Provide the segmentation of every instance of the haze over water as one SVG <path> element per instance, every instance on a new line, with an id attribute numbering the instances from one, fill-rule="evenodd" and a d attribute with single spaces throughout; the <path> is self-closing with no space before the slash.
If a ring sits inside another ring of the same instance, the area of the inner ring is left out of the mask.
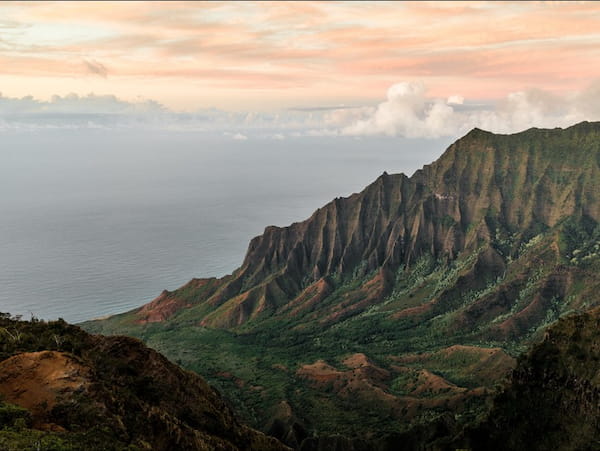
<path id="1" fill-rule="evenodd" d="M 223 276 L 242 263 L 249 240 L 262 232 L 267 224 L 283 226 L 305 219 L 315 210 L 334 198 L 360 191 L 383 172 L 408 174 L 437 158 L 453 139 L 370 138 L 366 140 L 347 137 L 317 138 L 301 137 L 282 140 L 251 138 L 243 141 L 217 135 L 197 132 L 86 129 L 69 131 L 5 132 L 0 136 L 0 311 L 48 319 L 61 318 L 74 322 L 129 310 L 153 299 L 164 289 L 173 290 L 194 277 Z"/>

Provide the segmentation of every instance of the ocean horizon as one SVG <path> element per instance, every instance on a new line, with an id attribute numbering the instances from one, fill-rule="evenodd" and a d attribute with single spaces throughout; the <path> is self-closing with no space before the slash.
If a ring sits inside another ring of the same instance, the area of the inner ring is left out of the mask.
<path id="1" fill-rule="evenodd" d="M 334 198 L 360 191 L 384 171 L 410 174 L 442 153 L 450 140 L 412 140 L 401 138 L 379 138 L 366 141 L 342 137 L 322 138 L 301 137 L 280 141 L 256 138 L 244 141 L 198 132 L 82 129 L 72 130 L 3 133 L 0 172 L 1 199 L 0 246 L 2 257 L 0 261 L 0 311 L 48 320 L 62 318 L 70 322 L 78 322 L 130 310 L 150 301 L 164 289 L 173 290 L 195 277 L 219 277 L 230 273 L 241 264 L 249 241 L 270 225 L 284 226 L 307 218 L 317 209 Z"/>

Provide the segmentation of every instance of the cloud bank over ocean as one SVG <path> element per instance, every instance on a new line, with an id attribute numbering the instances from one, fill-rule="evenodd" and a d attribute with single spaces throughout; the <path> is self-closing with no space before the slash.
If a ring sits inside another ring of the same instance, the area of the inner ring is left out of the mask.
<path id="1" fill-rule="evenodd" d="M 468 99 L 457 93 L 444 98 L 428 96 L 427 87 L 421 82 L 403 82 L 391 85 L 381 103 L 369 106 L 344 106 L 292 108 L 277 112 L 232 112 L 212 108 L 186 112 L 174 111 L 151 99 L 124 100 L 112 95 L 78 95 L 54 96 L 45 101 L 28 96 L 20 98 L 0 96 L 0 129 L 21 131 L 42 129 L 121 128 L 150 128 L 159 130 L 216 132 L 228 139 L 242 141 L 258 137 L 280 140 L 296 136 L 382 136 L 416 138 L 433 138 L 458 136 L 475 127 L 498 133 L 510 133 L 532 127 L 565 127 L 584 120 L 600 120 L 600 82 L 593 83 L 583 90 L 561 95 L 540 89 L 529 89 L 513 92 L 500 100 Z"/>

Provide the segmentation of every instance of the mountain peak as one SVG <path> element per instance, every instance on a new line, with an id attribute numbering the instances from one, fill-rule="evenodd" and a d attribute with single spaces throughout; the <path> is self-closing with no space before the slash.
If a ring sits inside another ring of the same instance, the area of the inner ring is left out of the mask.
<path id="1" fill-rule="evenodd" d="M 476 138 L 481 136 L 492 135 L 493 135 L 493 133 L 489 131 L 481 129 L 482 128 L 475 127 L 465 134 L 461 139 Z"/>
<path id="2" fill-rule="evenodd" d="M 600 132 L 600 121 L 583 121 L 567 127 L 542 128 L 544 127 L 532 127 L 518 132 L 510 133 L 495 133 L 476 127 L 472 129 L 457 141 L 482 138 L 483 137 L 510 137 L 540 134 L 553 134 L 557 135 L 564 134 L 564 132 Z"/>

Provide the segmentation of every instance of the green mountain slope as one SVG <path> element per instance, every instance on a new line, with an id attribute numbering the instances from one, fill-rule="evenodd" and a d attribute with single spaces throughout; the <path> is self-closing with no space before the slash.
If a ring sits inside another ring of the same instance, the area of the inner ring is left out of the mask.
<path id="1" fill-rule="evenodd" d="M 582 123 L 567 129 L 531 130 L 512 135 L 497 135 L 476 129 L 454 143 L 440 159 L 409 177 L 384 174 L 360 193 L 331 201 L 305 221 L 286 227 L 266 227 L 264 234 L 252 240 L 241 268 L 221 279 L 195 279 L 174 292 L 164 292 L 149 304 L 125 314 L 83 324 L 90 332 L 133 334 L 189 369 L 200 372 L 224 391 L 247 420 L 255 426 L 274 433 L 295 447 L 308 435 L 340 434 L 367 439 L 401 431 L 451 412 L 462 423 L 482 414 L 494 388 L 506 378 L 515 363 L 513 357 L 542 335 L 546 327 L 568 312 L 588 309 L 600 303 L 600 123 Z"/>

